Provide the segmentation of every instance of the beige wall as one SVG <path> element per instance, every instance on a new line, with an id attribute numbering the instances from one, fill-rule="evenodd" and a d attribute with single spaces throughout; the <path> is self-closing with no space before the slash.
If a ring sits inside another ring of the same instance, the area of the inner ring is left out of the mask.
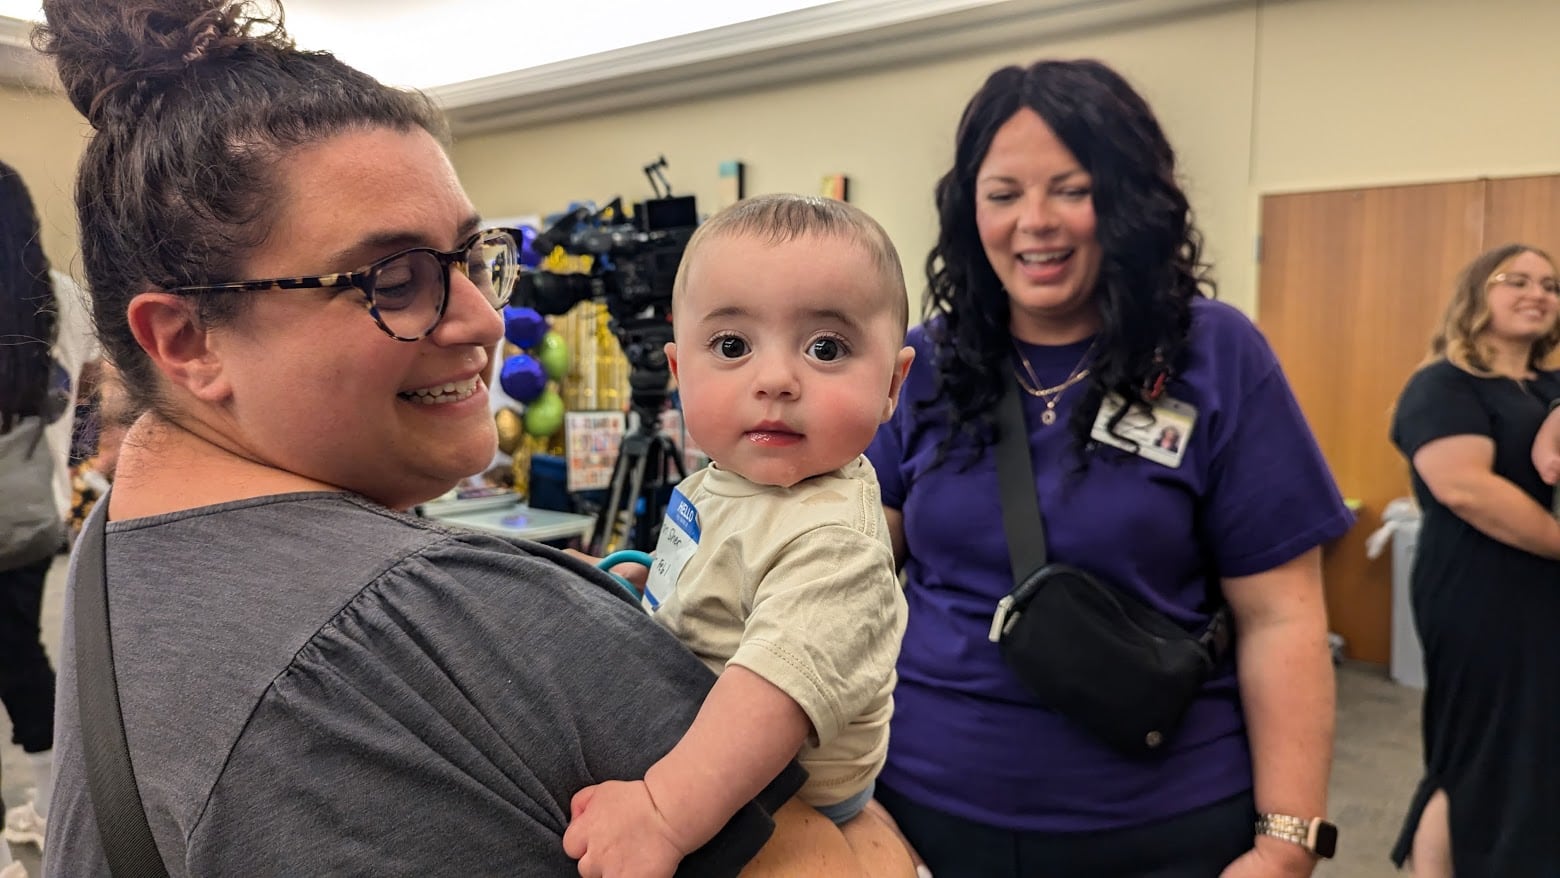
<path id="1" fill-rule="evenodd" d="M 1265 0 L 1198 14 L 886 71 L 463 139 L 455 144 L 454 161 L 480 210 L 491 216 L 549 212 L 579 198 L 639 200 L 650 193 L 640 167 L 664 153 L 675 189 L 697 195 L 705 211 L 716 205 L 718 162 L 735 158 L 747 162 L 749 192 L 815 191 L 824 173 L 850 174 L 853 201 L 881 219 L 896 241 L 918 295 L 922 264 L 933 239 L 932 184 L 951 159 L 953 129 L 963 104 L 992 68 L 1045 56 L 1102 58 L 1127 74 L 1152 102 L 1181 156 L 1183 173 L 1226 299 L 1255 313 L 1257 202 L 1262 193 L 1414 181 L 1560 172 L 1560 54 L 1546 49 L 1548 35 L 1560 32 L 1560 3 L 1543 0 Z M 70 186 L 86 127 L 63 98 L 0 87 L 0 158 L 21 169 L 41 206 L 48 255 L 63 268 L 78 269 Z"/>
<path id="2" fill-rule="evenodd" d="M 1542 0 L 1294 0 L 1269 3 L 1262 16 L 1253 184 L 1259 191 L 1274 192 L 1560 172 L 1560 55 L 1549 46 L 1560 29 L 1560 3 Z"/>
<path id="3" fill-rule="evenodd" d="M 619 193 L 629 202 L 651 194 L 640 168 L 661 153 L 671 162 L 668 174 L 676 192 L 695 194 L 706 212 L 716 205 L 718 163 L 736 158 L 746 162 L 748 194 L 782 191 L 816 192 L 822 175 L 842 172 L 850 176 L 850 200 L 880 220 L 898 245 L 915 300 L 924 285 L 922 266 L 935 237 L 932 185 L 952 161 L 954 129 L 965 102 L 993 69 L 1050 54 L 1061 57 L 1097 56 L 1113 64 L 1140 86 L 1163 116 L 1171 138 L 1182 152 L 1188 181 L 1215 258 L 1249 249 L 1238 242 L 1254 211 L 1244 194 L 1251 125 L 1254 13 L 1248 9 L 1172 21 L 874 73 L 461 139 L 454 148 L 455 163 L 480 210 L 491 216 L 554 212 L 576 199 L 607 200 Z M 1219 268 L 1233 299 L 1250 298 L 1251 270 L 1234 259 Z"/>
<path id="4" fill-rule="evenodd" d="M 0 160 L 14 167 L 26 182 L 40 215 L 45 251 L 53 266 L 80 279 L 81 275 L 74 207 L 73 183 L 76 166 L 90 129 L 65 98 L 57 94 L 0 85 Z"/>
<path id="5" fill-rule="evenodd" d="M 1546 35 L 1560 32 L 1560 3 L 1532 0 L 1268 0 L 1197 14 L 895 70 L 463 139 L 455 148 L 455 162 L 480 209 L 493 216 L 554 211 L 573 199 L 641 198 L 650 193 L 638 167 L 663 152 L 678 191 L 696 193 L 706 211 L 715 204 L 717 162 L 738 157 L 748 163 L 749 192 L 814 191 L 823 173 L 850 174 L 853 201 L 878 217 L 894 237 L 916 290 L 933 236 L 932 184 L 951 159 L 953 130 L 962 105 L 994 67 L 1044 57 L 1096 56 L 1116 66 L 1147 95 L 1181 156 L 1183 174 L 1224 298 L 1254 314 L 1259 197 L 1267 192 L 1560 171 L 1560 54 L 1546 50 Z"/>

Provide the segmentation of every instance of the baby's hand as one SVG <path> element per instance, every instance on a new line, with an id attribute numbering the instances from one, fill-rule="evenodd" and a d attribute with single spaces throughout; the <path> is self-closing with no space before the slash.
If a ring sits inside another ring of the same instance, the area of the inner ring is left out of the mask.
<path id="1" fill-rule="evenodd" d="M 1547 484 L 1553 485 L 1560 481 L 1560 409 L 1551 412 L 1541 426 L 1535 439 L 1531 454 L 1534 465 L 1542 480 Z"/>
<path id="2" fill-rule="evenodd" d="M 582 878 L 671 878 L 685 853 L 674 840 L 673 830 L 654 803 L 644 782 L 610 781 L 582 789 L 571 801 L 571 822 L 563 837 L 564 851 L 578 862 L 578 870 Z"/>

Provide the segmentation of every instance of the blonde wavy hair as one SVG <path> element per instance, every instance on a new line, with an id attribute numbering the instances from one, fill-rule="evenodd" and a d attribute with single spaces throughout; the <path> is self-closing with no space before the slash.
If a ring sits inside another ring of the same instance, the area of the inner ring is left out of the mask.
<path id="1" fill-rule="evenodd" d="M 1484 252 L 1469 263 L 1459 276 L 1453 297 L 1448 305 L 1440 328 L 1432 340 L 1427 362 L 1442 358 L 1471 373 L 1484 377 L 1496 377 L 1491 367 L 1493 349 L 1481 338 L 1490 321 L 1487 293 L 1493 277 L 1522 253 L 1532 253 L 1546 260 L 1554 269 L 1555 261 L 1549 254 L 1534 246 L 1518 243 L 1511 243 Z M 1528 367 L 1535 370 L 1544 369 L 1560 342 L 1560 321 L 1548 334 L 1534 342 L 1530 351 Z"/>

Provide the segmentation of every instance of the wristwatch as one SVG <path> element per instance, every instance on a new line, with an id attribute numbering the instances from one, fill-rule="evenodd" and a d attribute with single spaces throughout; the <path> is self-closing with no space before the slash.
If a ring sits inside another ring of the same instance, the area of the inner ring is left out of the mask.
<path id="1" fill-rule="evenodd" d="M 1257 834 L 1270 836 L 1299 845 L 1317 856 L 1330 859 L 1335 855 L 1338 835 L 1337 826 L 1320 817 L 1307 819 L 1287 815 L 1263 813 L 1259 814 L 1254 828 Z"/>

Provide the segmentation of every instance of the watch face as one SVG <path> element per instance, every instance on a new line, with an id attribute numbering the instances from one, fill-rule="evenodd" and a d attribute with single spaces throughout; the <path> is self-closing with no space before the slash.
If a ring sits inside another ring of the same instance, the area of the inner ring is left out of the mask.
<path id="1" fill-rule="evenodd" d="M 1337 827 L 1332 823 L 1322 820 L 1317 820 L 1312 831 L 1314 842 L 1314 852 L 1323 858 L 1331 858 L 1335 855 L 1338 836 Z"/>

